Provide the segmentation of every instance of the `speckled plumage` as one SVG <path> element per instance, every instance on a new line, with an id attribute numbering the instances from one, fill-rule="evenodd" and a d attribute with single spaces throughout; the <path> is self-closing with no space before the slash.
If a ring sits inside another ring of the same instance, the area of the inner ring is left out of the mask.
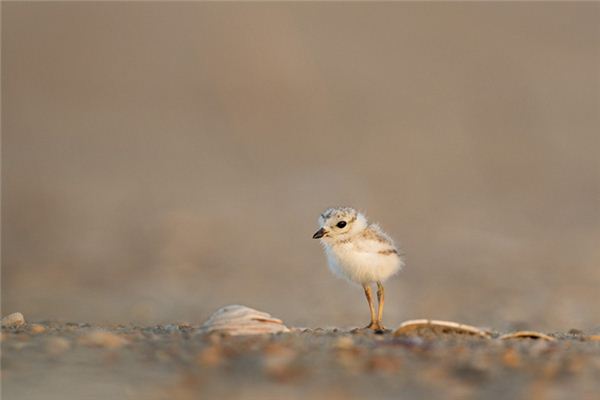
<path id="1" fill-rule="evenodd" d="M 329 267 L 336 275 L 343 277 L 354 283 L 363 284 L 374 283 L 378 281 L 382 282 L 399 271 L 404 264 L 398 249 L 391 238 L 376 224 L 369 224 L 365 216 L 352 208 L 342 207 L 327 209 L 319 218 L 320 227 L 326 231 L 320 239 L 327 256 Z M 343 229 L 335 226 L 341 221 L 345 221 L 346 225 Z"/>
<path id="2" fill-rule="evenodd" d="M 330 270 L 335 274 L 363 287 L 369 305 L 371 316 L 371 322 L 366 328 L 380 332 L 384 330 L 382 318 L 384 299 L 384 290 L 382 282 L 398 272 L 403 267 L 404 263 L 398 249 L 391 238 L 376 224 L 370 224 L 364 215 L 352 208 L 346 207 L 328 208 L 320 215 L 319 220 L 320 229 L 313 235 L 313 239 L 320 239 L 326 254 Z M 378 305 L 377 316 L 374 308 L 371 287 L 373 283 L 377 284 L 377 293 Z"/>

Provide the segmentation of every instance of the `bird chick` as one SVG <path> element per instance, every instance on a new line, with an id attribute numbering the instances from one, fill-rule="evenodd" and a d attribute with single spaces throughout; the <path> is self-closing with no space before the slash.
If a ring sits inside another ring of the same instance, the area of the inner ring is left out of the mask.
<path id="1" fill-rule="evenodd" d="M 398 249 L 391 238 L 381 230 L 377 224 L 370 224 L 364 215 L 353 208 L 345 207 L 328 208 L 321 214 L 318 221 L 320 228 L 313 236 L 314 239 L 320 239 L 326 254 L 330 270 L 336 275 L 362 286 L 370 308 L 371 321 L 365 328 L 381 332 L 385 329 L 382 322 L 382 318 L 384 302 L 384 289 L 382 283 L 397 272 L 403 267 L 404 263 Z M 371 289 L 371 284 L 377 284 L 378 309 L 376 314 Z"/>

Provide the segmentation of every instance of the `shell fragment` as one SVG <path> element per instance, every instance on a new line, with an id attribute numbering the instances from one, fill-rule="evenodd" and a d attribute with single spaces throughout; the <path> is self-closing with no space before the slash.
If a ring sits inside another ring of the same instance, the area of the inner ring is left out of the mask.
<path id="1" fill-rule="evenodd" d="M 225 333 L 231 335 L 242 335 L 269 334 L 283 332 L 290 332 L 280 319 L 274 318 L 270 314 L 263 312 L 241 305 L 229 305 L 221 308 L 211 315 L 207 321 L 198 329 L 201 334 L 216 332 Z"/>
<path id="2" fill-rule="evenodd" d="M 449 321 L 423 319 L 404 321 L 394 332 L 395 336 L 411 334 L 431 333 L 439 335 L 442 334 L 457 334 L 477 336 L 484 338 L 490 338 L 491 336 L 490 332 L 476 327 Z"/>

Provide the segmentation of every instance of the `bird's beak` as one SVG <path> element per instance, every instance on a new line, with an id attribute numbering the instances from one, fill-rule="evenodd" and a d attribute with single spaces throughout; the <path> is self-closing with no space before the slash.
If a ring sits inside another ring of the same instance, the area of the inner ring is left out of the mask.
<path id="1" fill-rule="evenodd" d="M 317 239 L 321 238 L 327 233 L 325 229 L 324 228 L 320 228 L 312 237 L 313 239 Z"/>

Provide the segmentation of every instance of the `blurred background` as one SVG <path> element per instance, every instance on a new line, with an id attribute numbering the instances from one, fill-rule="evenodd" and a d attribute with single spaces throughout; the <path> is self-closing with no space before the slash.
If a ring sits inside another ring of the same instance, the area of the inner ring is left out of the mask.
<path id="1" fill-rule="evenodd" d="M 599 328 L 600 239 L 600 3 L 112 3 L 2 3 L 2 314 L 19 311 L 29 320 L 57 319 L 105 323 L 201 322 L 217 307 L 238 302 L 266 311 L 295 326 L 364 326 L 369 311 L 361 290 L 330 275 L 320 244 L 311 239 L 319 212 L 332 205 L 351 205 L 364 211 L 394 237 L 406 252 L 406 270 L 387 283 L 385 319 L 389 327 L 411 318 L 447 319 L 502 329 L 528 327 L 550 331 Z"/>

